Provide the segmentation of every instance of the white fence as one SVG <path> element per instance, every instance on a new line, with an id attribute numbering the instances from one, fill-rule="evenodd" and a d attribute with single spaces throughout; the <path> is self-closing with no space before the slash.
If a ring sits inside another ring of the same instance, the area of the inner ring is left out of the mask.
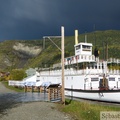
<path id="1" fill-rule="evenodd" d="M 29 81 L 15 81 L 9 80 L 9 84 L 7 85 L 12 86 L 22 87 L 27 86 L 36 86 L 36 87 L 40 86 L 44 86 L 48 87 L 51 83 L 52 82 L 47 82 L 41 81 L 37 82 Z"/>
<path id="2" fill-rule="evenodd" d="M 24 86 L 24 82 L 22 81 L 15 81 L 9 80 L 9 84 L 8 82 L 9 86 L 18 86 L 23 87 Z"/>

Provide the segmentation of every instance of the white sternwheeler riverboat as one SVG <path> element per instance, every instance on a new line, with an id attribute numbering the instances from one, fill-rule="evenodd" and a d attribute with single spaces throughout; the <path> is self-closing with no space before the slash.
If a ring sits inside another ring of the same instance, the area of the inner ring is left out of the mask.
<path id="1" fill-rule="evenodd" d="M 68 57 L 64 59 L 64 80 L 65 96 L 77 98 L 89 99 L 93 100 L 97 100 L 111 102 L 115 102 L 120 103 L 120 70 L 109 70 L 107 66 L 108 62 L 108 61 L 103 61 L 99 60 L 99 51 L 96 49 L 93 55 L 92 52 L 92 47 L 93 47 L 92 43 L 87 43 L 86 40 L 83 42 L 78 43 L 78 32 L 79 31 L 75 30 L 75 46 L 74 44 L 75 51 L 75 55 L 73 56 Z M 55 64 L 52 69 L 46 69 L 40 68 L 42 69 L 38 72 L 36 72 L 36 85 L 39 86 L 46 82 L 47 83 L 56 84 L 60 83 L 62 86 L 62 73 L 61 64 Z M 120 60 L 116 59 L 116 60 L 114 58 L 114 62 L 116 61 L 116 63 L 120 64 Z M 29 82 L 29 78 L 27 79 L 26 79 L 23 81 Z M 112 62 L 112 58 L 111 60 L 110 62 Z"/>
<path id="2" fill-rule="evenodd" d="M 104 101 L 113 102 L 119 102 L 120 104 L 120 71 L 118 70 L 109 70 L 107 66 L 107 62 L 109 61 L 100 61 L 99 58 L 99 52 L 96 48 L 95 53 L 95 55 L 92 54 L 92 45 L 91 43 L 83 42 L 78 43 L 78 32 L 79 31 L 75 30 L 75 44 L 74 46 L 75 50 L 75 54 L 76 55 L 65 58 L 64 63 L 65 68 L 64 71 L 64 79 L 65 95 L 71 97 L 81 98 L 88 99 Z M 56 66 L 60 64 L 53 65 L 54 69 L 52 70 L 45 70 L 39 72 L 39 80 L 43 82 L 58 83 L 62 84 L 61 78 L 62 76 L 61 75 L 62 71 L 61 66 Z M 120 60 L 117 59 L 116 62 L 120 64 Z"/>

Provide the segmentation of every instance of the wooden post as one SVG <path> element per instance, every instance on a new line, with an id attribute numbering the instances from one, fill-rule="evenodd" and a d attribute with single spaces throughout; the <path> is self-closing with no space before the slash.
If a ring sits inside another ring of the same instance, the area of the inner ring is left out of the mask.
<path id="1" fill-rule="evenodd" d="M 61 59 L 62 67 L 62 100 L 63 104 L 65 104 L 65 100 L 64 89 L 64 27 L 61 27 L 61 53 L 62 51 L 61 57 L 62 61 Z"/>
<path id="2" fill-rule="evenodd" d="M 34 92 L 34 87 L 32 86 L 31 88 L 31 92 Z"/>
<path id="3" fill-rule="evenodd" d="M 40 87 L 37 87 L 38 93 L 40 92 Z"/>
<path id="4" fill-rule="evenodd" d="M 24 91 L 25 92 L 27 92 L 27 86 L 25 84 Z"/>
<path id="5" fill-rule="evenodd" d="M 48 99 L 50 102 L 50 93 L 51 95 L 50 91 L 50 87 L 48 90 Z"/>

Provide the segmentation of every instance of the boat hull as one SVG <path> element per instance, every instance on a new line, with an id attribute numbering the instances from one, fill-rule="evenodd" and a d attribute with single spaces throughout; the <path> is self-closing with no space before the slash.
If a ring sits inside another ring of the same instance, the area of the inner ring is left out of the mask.
<path id="1" fill-rule="evenodd" d="M 67 89 L 66 87 L 65 91 L 65 95 L 69 97 L 72 97 L 82 99 L 80 98 L 84 99 L 95 100 L 101 101 L 110 102 L 120 103 L 120 90 L 102 90 L 104 91 L 98 90 L 86 90 L 72 89 Z"/>

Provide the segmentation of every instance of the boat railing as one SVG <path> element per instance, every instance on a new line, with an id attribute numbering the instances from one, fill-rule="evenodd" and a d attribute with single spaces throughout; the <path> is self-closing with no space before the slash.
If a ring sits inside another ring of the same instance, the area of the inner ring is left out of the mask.
<path id="1" fill-rule="evenodd" d="M 65 69 L 64 74 L 67 75 L 75 75 L 80 74 L 78 75 L 83 75 L 92 74 L 90 75 L 94 74 L 92 75 L 97 74 L 95 75 L 100 74 L 100 75 L 103 74 L 103 69 L 101 68 L 90 67 L 89 69 L 88 67 L 85 69 L 81 69 L 77 70 L 72 68 L 68 69 Z M 61 75 L 62 71 L 63 70 L 52 70 L 50 71 L 44 71 L 40 72 L 40 75 Z M 112 70 L 108 69 L 106 74 L 120 75 L 120 70 Z"/>
<path id="2" fill-rule="evenodd" d="M 76 63 L 85 62 L 91 62 L 95 61 L 95 59 L 94 55 L 76 55 L 78 56 L 73 56 L 66 58 L 65 59 L 65 65 L 76 64 Z"/>
<path id="3" fill-rule="evenodd" d="M 109 69 L 108 72 L 110 74 L 116 75 L 120 75 L 120 70 L 117 70 L 113 69 L 115 70 Z"/>
<path id="4" fill-rule="evenodd" d="M 116 64 L 120 63 L 120 59 L 113 58 L 109 58 L 107 61 L 109 62 L 107 63 L 118 63 Z"/>
<path id="5" fill-rule="evenodd" d="M 80 70 L 74 69 L 70 68 L 72 69 L 65 69 L 64 74 L 67 75 L 76 75 L 80 74 L 78 75 L 92 74 L 102 74 L 103 73 L 102 69 L 98 69 L 94 67 L 95 68 L 90 67 L 92 68 L 82 69 L 78 69 Z M 40 72 L 40 75 L 61 75 L 62 71 L 63 70 L 52 70 L 50 71 L 44 71 Z"/>

